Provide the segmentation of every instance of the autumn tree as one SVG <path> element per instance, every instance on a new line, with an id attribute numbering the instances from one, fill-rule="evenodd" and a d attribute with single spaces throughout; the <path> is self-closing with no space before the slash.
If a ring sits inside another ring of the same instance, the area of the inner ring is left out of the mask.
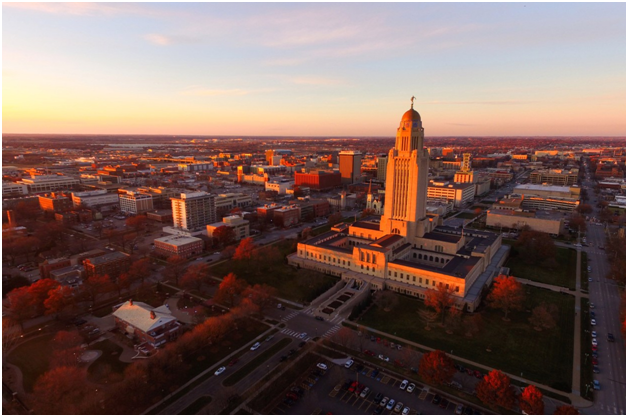
<path id="1" fill-rule="evenodd" d="M 520 409 L 524 412 L 529 415 L 544 415 L 544 409 L 543 394 L 533 385 L 528 385 L 523 391 L 519 398 L 519 403 Z"/>
<path id="2" fill-rule="evenodd" d="M 554 411 L 553 415 L 580 415 L 579 411 L 572 406 L 568 405 L 563 405 L 559 407 Z"/>
<path id="3" fill-rule="evenodd" d="M 236 300 L 239 295 L 246 289 L 247 283 L 243 280 L 238 279 L 235 274 L 231 273 L 224 277 L 214 297 L 214 300 L 220 303 L 225 303 L 232 307 L 236 304 Z"/>
<path id="4" fill-rule="evenodd" d="M 33 297 L 27 286 L 12 290 L 7 295 L 10 317 L 18 323 L 23 331 L 24 329 L 23 323 L 33 315 L 34 306 L 33 301 Z"/>
<path id="5" fill-rule="evenodd" d="M 151 273 L 150 263 L 150 259 L 146 258 L 142 258 L 133 262 L 129 268 L 127 272 L 128 276 L 131 281 L 140 281 L 143 283 L 145 279 L 149 277 Z"/>
<path id="6" fill-rule="evenodd" d="M 82 412 L 81 407 L 81 403 L 83 399 L 88 392 L 89 387 L 86 378 L 86 370 L 75 367 L 62 366 L 53 369 L 45 373 L 37 379 L 33 389 L 33 408 L 35 413 L 46 414 L 59 414 L 80 415 Z"/>
<path id="7" fill-rule="evenodd" d="M 236 249 L 234 246 L 227 246 L 222 250 L 220 254 L 220 258 L 224 260 L 225 259 L 230 259 L 234 256 Z"/>
<path id="8" fill-rule="evenodd" d="M 343 217 L 341 212 L 335 212 L 328 217 L 328 225 L 332 225 L 332 226 L 342 221 Z"/>
<path id="9" fill-rule="evenodd" d="M 82 352 L 81 345 L 83 342 L 83 338 L 75 331 L 62 331 L 57 332 L 51 343 L 51 347 L 53 351 L 51 362 L 53 367 L 64 366 L 78 366 L 79 361 L 78 359 Z"/>
<path id="10" fill-rule="evenodd" d="M 196 264 L 189 267 L 186 272 L 183 276 L 181 280 L 181 285 L 184 289 L 188 290 L 195 289 L 200 292 L 203 284 L 208 282 L 210 278 L 210 271 L 209 267 L 205 262 L 200 264 Z"/>
<path id="11" fill-rule="evenodd" d="M 418 312 L 420 319 L 425 322 L 426 326 L 425 325 L 425 330 L 431 330 L 431 324 L 432 324 L 437 320 L 438 316 L 439 315 L 435 312 L 430 310 L 420 309 L 419 308 Z"/>
<path id="12" fill-rule="evenodd" d="M 553 239 L 547 233 L 528 230 L 521 233 L 515 245 L 518 253 L 525 261 L 532 263 L 537 263 L 545 261 L 544 265 L 555 265 L 556 249 Z"/>
<path id="13" fill-rule="evenodd" d="M 536 331 L 540 331 L 544 329 L 552 329 L 556 326 L 556 322 L 558 317 L 558 307 L 554 304 L 549 304 L 543 303 L 532 310 L 532 314 L 529 321 Z"/>
<path id="14" fill-rule="evenodd" d="M 582 232 L 586 231 L 586 222 L 585 217 L 579 214 L 575 213 L 569 217 L 568 227 L 573 230 Z"/>
<path id="15" fill-rule="evenodd" d="M 482 380 L 476 385 L 476 395 L 485 404 L 494 409 L 499 406 L 509 409 L 513 408 L 516 398 L 515 392 L 510 383 L 510 378 L 500 371 L 498 370 L 492 370 L 489 374 L 484 376 Z"/>
<path id="16" fill-rule="evenodd" d="M 276 298 L 279 292 L 273 287 L 269 286 L 265 284 L 255 284 L 254 286 L 250 286 L 246 288 L 243 292 L 242 296 L 249 299 L 258 309 L 261 317 L 265 311 L 273 307 L 276 303 Z"/>
<path id="17" fill-rule="evenodd" d="M 387 290 L 381 290 L 375 292 L 373 301 L 377 307 L 381 309 L 386 312 L 390 311 L 397 305 L 399 301 L 398 296 L 394 292 Z"/>
<path id="18" fill-rule="evenodd" d="M 30 285 L 28 289 L 31 294 L 33 304 L 38 314 L 43 314 L 45 311 L 45 307 L 44 302 L 49 296 L 50 291 L 56 288 L 60 285 L 57 281 L 49 278 L 43 278 L 34 283 Z"/>
<path id="19" fill-rule="evenodd" d="M 458 330 L 462 325 L 462 316 L 463 312 L 454 305 L 452 305 L 448 310 L 446 314 L 445 321 L 445 325 L 447 329 L 447 333 L 452 333 Z"/>
<path id="20" fill-rule="evenodd" d="M 254 243 L 252 238 L 243 238 L 240 242 L 234 253 L 233 258 L 234 260 L 243 261 L 248 261 L 254 258 L 254 251 L 256 247 L 255 243 Z"/>
<path id="21" fill-rule="evenodd" d="M 577 209 L 576 209 L 578 213 L 585 214 L 589 214 L 593 212 L 593 209 L 591 205 L 589 204 L 580 204 Z"/>
<path id="22" fill-rule="evenodd" d="M 441 283 L 436 289 L 426 289 L 424 302 L 427 307 L 433 308 L 436 313 L 441 317 L 441 325 L 444 325 L 446 316 L 448 309 L 455 303 L 454 296 L 455 290 L 453 286 L 449 287 Z"/>
<path id="23" fill-rule="evenodd" d="M 92 306 L 95 306 L 96 300 L 99 296 L 108 292 L 113 288 L 109 275 L 93 275 L 87 279 L 83 285 L 83 291 L 92 302 Z"/>
<path id="24" fill-rule="evenodd" d="M 68 286 L 59 285 L 48 292 L 48 296 L 44 302 L 45 312 L 46 315 L 54 314 L 58 317 L 60 314 L 71 306 L 75 304 L 74 290 Z"/>
<path id="25" fill-rule="evenodd" d="M 304 240 L 308 239 L 311 235 L 312 231 L 312 228 L 310 227 L 305 227 L 301 232 L 301 238 Z"/>
<path id="26" fill-rule="evenodd" d="M 376 213 L 374 209 L 369 208 L 365 208 L 362 212 L 361 214 L 361 218 L 366 218 L 366 217 L 374 215 Z"/>
<path id="27" fill-rule="evenodd" d="M 186 259 L 182 257 L 177 255 L 173 255 L 167 259 L 167 263 L 166 267 L 164 271 L 164 275 L 169 279 L 174 281 L 175 285 L 179 286 L 179 279 L 183 276 L 186 271 L 184 264 L 186 263 Z"/>
<path id="28" fill-rule="evenodd" d="M 277 247 L 273 245 L 267 245 L 253 251 L 252 258 L 255 262 L 258 273 L 268 272 L 272 272 L 273 268 L 277 266 L 277 264 L 283 261 L 283 257 L 281 253 Z"/>
<path id="29" fill-rule="evenodd" d="M 519 310 L 522 308 L 525 301 L 525 293 L 521 283 L 518 282 L 514 276 L 499 275 L 495 280 L 492 289 L 487 298 L 490 307 L 500 309 L 504 312 L 504 320 L 508 322 L 508 313 L 512 310 Z"/>
<path id="30" fill-rule="evenodd" d="M 212 236 L 221 246 L 226 246 L 230 244 L 234 241 L 236 237 L 235 233 L 234 228 L 224 225 L 226 226 L 221 226 L 217 228 L 213 231 Z"/>
<path id="31" fill-rule="evenodd" d="M 419 374 L 426 382 L 438 384 L 445 384 L 451 381 L 456 370 L 453 361 L 445 352 L 439 350 L 435 350 L 431 352 L 424 353 L 419 363 Z"/>

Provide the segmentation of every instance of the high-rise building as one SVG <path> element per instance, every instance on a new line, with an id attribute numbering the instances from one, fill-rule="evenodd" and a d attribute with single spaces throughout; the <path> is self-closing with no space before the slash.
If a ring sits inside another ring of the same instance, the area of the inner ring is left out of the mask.
<path id="1" fill-rule="evenodd" d="M 174 227 L 186 231 L 191 231 L 204 230 L 208 224 L 216 222 L 215 196 L 205 192 L 191 192 L 189 193 L 181 193 L 179 198 L 171 198 L 172 204 L 172 210 Z"/>
<path id="2" fill-rule="evenodd" d="M 381 181 L 386 181 L 386 176 L 388 159 L 386 154 L 381 154 L 383 155 L 378 156 L 377 163 L 377 179 Z"/>
<path id="3" fill-rule="evenodd" d="M 463 153 L 463 159 L 460 170 L 455 173 L 454 180 L 455 183 L 475 183 L 475 174 L 471 167 L 471 153 Z"/>
<path id="4" fill-rule="evenodd" d="M 120 211 L 129 213 L 136 214 L 148 211 L 153 210 L 153 200 L 152 195 L 148 194 L 130 191 L 125 191 L 127 192 L 119 194 L 120 206 Z"/>
<path id="5" fill-rule="evenodd" d="M 341 151 L 339 154 L 339 168 L 341 175 L 341 180 L 342 184 L 352 184 L 360 181 L 361 171 L 362 153 L 358 151 Z"/>

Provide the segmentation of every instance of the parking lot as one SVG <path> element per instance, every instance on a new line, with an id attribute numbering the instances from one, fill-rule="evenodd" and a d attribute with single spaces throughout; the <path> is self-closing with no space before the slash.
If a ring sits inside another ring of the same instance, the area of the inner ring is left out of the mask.
<path id="1" fill-rule="evenodd" d="M 406 414 L 415 415 L 423 413 L 450 415 L 456 414 L 456 409 L 460 402 L 456 400 L 450 400 L 443 397 L 421 384 L 416 384 L 413 392 L 407 392 L 407 388 L 401 389 L 400 386 L 403 380 L 394 375 L 380 371 L 374 367 L 355 365 L 349 369 L 331 364 L 329 368 L 309 390 L 304 391 L 297 401 L 290 403 L 280 402 L 270 414 L 276 415 L 293 414 L 357 414 L 387 414 L 401 413 L 407 407 Z M 476 408 L 464 408 L 466 415 L 482 415 Z M 382 398 L 388 398 L 385 405 L 381 405 Z M 394 405 L 386 405 L 394 399 Z M 363 393 L 368 386 L 368 391 Z M 400 401 L 402 406 L 398 407 Z"/>

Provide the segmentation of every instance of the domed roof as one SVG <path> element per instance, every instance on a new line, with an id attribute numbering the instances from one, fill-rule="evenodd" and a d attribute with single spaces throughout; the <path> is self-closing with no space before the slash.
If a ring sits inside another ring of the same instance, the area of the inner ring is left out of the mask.
<path id="1" fill-rule="evenodd" d="M 406 121 L 420 121 L 420 115 L 417 111 L 412 108 L 411 109 L 404 113 L 404 114 L 401 121 L 403 122 Z"/>

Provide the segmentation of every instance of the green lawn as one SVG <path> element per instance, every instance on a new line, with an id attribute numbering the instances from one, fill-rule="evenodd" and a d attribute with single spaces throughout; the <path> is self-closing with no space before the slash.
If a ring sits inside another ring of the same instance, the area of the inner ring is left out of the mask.
<path id="1" fill-rule="evenodd" d="M 399 304 L 389 312 L 385 312 L 374 306 L 356 323 L 399 336 L 426 346 L 450 352 L 461 357 L 514 374 L 523 373 L 523 377 L 560 390 L 571 391 L 571 385 L 573 350 L 573 327 L 574 297 L 530 286 L 526 286 L 527 298 L 524 311 L 510 313 L 511 322 L 502 321 L 503 312 L 482 306 L 478 312 L 483 318 L 482 330 L 471 339 L 461 334 L 447 334 L 443 328 L 434 325 L 430 331 L 423 330 L 424 324 L 419 319 L 418 310 L 425 307 L 421 301 L 399 295 Z M 536 332 L 528 322 L 531 310 L 542 302 L 556 304 L 559 308 L 558 326 L 550 331 Z"/>
<path id="2" fill-rule="evenodd" d="M 45 373 L 49 368 L 52 351 L 50 344 L 55 334 L 50 334 L 33 339 L 17 347 L 7 358 L 8 362 L 19 367 L 22 372 L 24 389 L 28 392 L 32 392 L 35 383 L 38 377 Z"/>
<path id="3" fill-rule="evenodd" d="M 513 276 L 543 283 L 575 289 L 576 281 L 575 282 L 577 252 L 573 249 L 558 247 L 556 249 L 556 261 L 557 265 L 553 269 L 544 267 L 537 263 L 526 262 L 525 259 L 519 256 L 511 256 L 504 266 L 509 267 Z"/>
<path id="4" fill-rule="evenodd" d="M 100 357 L 88 367 L 88 379 L 93 382 L 104 384 L 114 382 L 121 380 L 124 370 L 128 365 L 128 363 L 120 361 L 119 358 L 123 350 L 121 347 L 109 340 L 104 340 L 91 345 L 88 349 L 93 350 L 99 350 L 103 352 Z"/>
<path id="5" fill-rule="evenodd" d="M 284 256 L 294 251 L 292 242 L 285 241 L 276 245 L 282 253 L 281 261 L 274 265 L 271 272 L 261 273 L 255 266 L 234 260 L 226 261 L 213 267 L 212 271 L 218 276 L 223 277 L 230 272 L 235 273 L 237 277 L 245 279 L 249 285 L 260 284 L 267 284 L 277 289 L 280 297 L 290 300 L 303 303 L 311 301 L 330 288 L 337 282 L 337 278 L 310 270 L 302 269 L 298 270 L 286 263 Z"/>
<path id="6" fill-rule="evenodd" d="M 582 251 L 581 254 L 581 290 L 587 290 L 589 289 L 589 285 L 588 278 L 589 277 L 588 270 L 588 257 L 586 252 Z"/>

